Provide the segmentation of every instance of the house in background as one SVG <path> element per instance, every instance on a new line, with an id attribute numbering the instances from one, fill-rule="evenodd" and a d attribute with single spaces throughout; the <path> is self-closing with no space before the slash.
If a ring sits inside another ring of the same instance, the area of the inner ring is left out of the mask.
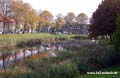
<path id="1" fill-rule="evenodd" d="M 52 27 L 50 26 L 46 26 L 42 28 L 41 31 L 42 32 L 46 32 L 50 33 Z"/>
<path id="2" fill-rule="evenodd" d="M 16 32 L 15 31 L 15 27 L 16 23 L 14 19 L 13 18 L 9 18 L 9 16 L 6 20 L 5 27 L 5 32 L 12 33 Z"/>
<path id="3" fill-rule="evenodd" d="M 2 34 L 3 30 L 3 21 L 4 21 L 2 16 L 0 16 L 0 34 Z"/>
<path id="4" fill-rule="evenodd" d="M 88 34 L 89 32 L 89 25 L 87 24 L 76 24 L 73 26 L 66 26 L 66 25 L 61 28 L 62 33 L 66 33 L 65 34 L 67 33 L 76 34 Z"/>
<path id="5" fill-rule="evenodd" d="M 63 33 L 64 34 L 89 34 L 89 24 L 74 24 L 73 26 L 69 26 L 65 25 L 61 27 L 63 28 L 58 29 L 54 27 L 47 26 L 42 28 L 41 31 L 42 32 L 52 33 L 57 34 Z"/>
<path id="6" fill-rule="evenodd" d="M 14 33 L 15 29 L 15 27 L 16 23 L 14 19 L 10 17 L 6 17 L 5 20 L 5 28 L 4 32 L 7 33 Z M 3 16 L 0 15 L 0 32 L 2 35 L 4 22 Z"/>

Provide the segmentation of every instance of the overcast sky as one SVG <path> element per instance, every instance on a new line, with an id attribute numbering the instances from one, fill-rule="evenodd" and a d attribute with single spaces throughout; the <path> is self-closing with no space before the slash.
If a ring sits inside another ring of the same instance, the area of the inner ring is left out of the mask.
<path id="1" fill-rule="evenodd" d="M 54 16 L 58 14 L 59 13 L 63 13 L 61 14 L 65 15 L 69 12 L 74 12 L 75 14 L 76 15 L 83 12 L 86 13 L 90 18 L 92 14 L 96 9 L 101 2 L 103 0 L 22 0 L 25 2 L 29 2 L 27 3 L 31 4 L 32 7 L 38 11 L 41 10 L 47 10 L 51 12 Z"/>

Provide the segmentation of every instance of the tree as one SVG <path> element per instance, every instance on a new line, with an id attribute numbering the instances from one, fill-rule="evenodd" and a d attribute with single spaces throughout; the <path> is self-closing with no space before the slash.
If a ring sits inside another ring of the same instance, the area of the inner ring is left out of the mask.
<path id="1" fill-rule="evenodd" d="M 11 15 L 11 5 L 13 1 L 14 0 L 0 0 L 0 12 L 3 17 L 3 35 L 5 32 L 5 30 L 6 18 Z"/>
<path id="2" fill-rule="evenodd" d="M 19 29 L 20 22 L 21 24 L 23 21 L 23 14 L 24 16 L 23 9 L 23 4 L 19 1 L 14 1 L 11 6 L 13 13 L 13 18 L 14 18 L 16 22 L 15 31 L 14 30 L 15 34 L 18 28 Z"/>
<path id="3" fill-rule="evenodd" d="M 30 5 L 31 4 L 25 3 L 24 2 L 22 7 L 23 7 L 22 11 L 23 9 L 23 13 L 24 25 L 24 31 L 27 31 L 27 33 L 30 28 L 31 30 L 30 25 L 31 12 L 33 9 Z"/>
<path id="4" fill-rule="evenodd" d="M 78 14 L 78 16 L 76 18 L 77 23 L 80 24 L 87 24 L 88 20 L 88 16 L 84 13 L 82 13 Z"/>
<path id="5" fill-rule="evenodd" d="M 39 14 L 39 27 L 38 28 L 40 29 L 45 26 L 51 26 L 53 23 L 53 18 L 54 18 L 52 14 L 53 13 L 48 12 L 50 11 L 45 10 L 43 11 Z"/>
<path id="6" fill-rule="evenodd" d="M 32 8 L 30 4 L 21 2 L 22 1 L 14 1 L 11 7 L 12 7 L 13 12 L 13 16 L 16 21 L 15 33 L 18 28 L 19 30 L 19 26 L 21 23 L 24 24 L 24 31 L 30 32 L 29 31 L 33 29 L 34 29 L 36 25 L 35 24 L 37 23 L 38 19 L 38 17 L 35 10 Z"/>
<path id="7" fill-rule="evenodd" d="M 35 9 L 31 10 L 30 15 L 31 16 L 29 20 L 29 21 L 31 25 L 31 31 L 36 28 L 37 24 L 39 20 L 38 16 L 35 10 L 33 10 Z"/>
<path id="8" fill-rule="evenodd" d="M 65 24 L 69 26 L 73 26 L 72 25 L 76 16 L 75 15 L 73 12 L 69 12 L 65 17 Z"/>
<path id="9" fill-rule="evenodd" d="M 114 38 L 112 38 L 113 36 L 114 31 L 115 33 L 116 25 L 115 23 L 118 13 L 120 13 L 120 0 L 103 0 L 102 3 L 101 3 L 93 14 L 91 21 L 91 25 L 90 28 L 91 34 L 97 36 L 102 35 L 100 36 L 109 35 L 111 40 Z"/>
<path id="10" fill-rule="evenodd" d="M 64 16 L 62 14 L 58 14 L 56 17 L 56 21 L 55 19 L 56 23 L 56 27 L 58 28 L 61 28 L 64 24 L 65 23 L 64 20 Z"/>
<path id="11" fill-rule="evenodd" d="M 114 45 L 116 50 L 119 51 L 120 51 L 120 16 L 119 16 L 116 21 L 116 27 L 117 25 L 116 30 L 114 34 Z"/>
<path id="12" fill-rule="evenodd" d="M 74 13 L 73 12 L 69 12 L 65 17 L 64 20 L 65 18 L 65 26 L 69 27 L 68 28 L 68 33 L 72 32 L 71 31 L 71 25 L 72 27 L 75 21 L 75 17 L 76 17 Z"/>

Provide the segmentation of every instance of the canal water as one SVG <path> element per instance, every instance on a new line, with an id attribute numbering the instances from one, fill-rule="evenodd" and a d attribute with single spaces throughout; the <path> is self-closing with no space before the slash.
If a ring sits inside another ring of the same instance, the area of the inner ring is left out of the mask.
<path id="1" fill-rule="evenodd" d="M 18 63 L 19 59 L 20 61 L 25 59 L 30 56 L 42 53 L 43 52 L 47 52 L 49 56 L 53 57 L 57 57 L 57 53 L 58 51 L 62 51 L 71 46 L 78 47 L 84 46 L 85 45 L 90 43 L 86 42 L 88 43 L 81 41 L 71 40 L 73 41 L 65 41 L 54 43 L 43 43 L 39 45 L 32 47 L 17 48 L 5 48 L 1 49 L 0 47 L 0 70 L 8 68 L 11 68 L 9 67 L 16 63 Z"/>
<path id="2" fill-rule="evenodd" d="M 49 56 L 54 57 L 58 56 L 57 55 L 56 52 L 59 51 L 65 50 L 64 49 L 61 45 L 61 44 L 47 43 L 43 43 L 45 44 L 42 44 L 38 46 L 39 45 L 32 47 L 18 48 L 4 48 L 0 49 L 0 69 L 3 69 L 8 68 L 13 64 L 17 63 L 19 59 L 20 60 L 23 60 L 29 56 L 36 55 L 34 54 L 39 54 L 43 52 L 45 52 L 49 53 Z"/>

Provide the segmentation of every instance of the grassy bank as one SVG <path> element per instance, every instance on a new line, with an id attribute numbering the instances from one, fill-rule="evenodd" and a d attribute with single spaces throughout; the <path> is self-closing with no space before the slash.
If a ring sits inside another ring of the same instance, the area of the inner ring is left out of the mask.
<path id="1" fill-rule="evenodd" d="M 21 42 L 30 41 L 28 40 L 37 39 L 43 39 L 44 40 L 54 38 L 62 38 L 69 39 L 75 35 L 60 34 L 56 34 L 42 33 L 38 33 L 36 34 L 12 34 L 0 35 L 0 47 L 5 46 L 10 46 L 8 45 L 12 46 L 10 45 L 15 45 Z"/>
<path id="2" fill-rule="evenodd" d="M 120 76 L 120 74 L 116 74 L 118 75 L 81 75 L 78 77 L 76 78 L 119 78 Z"/>

